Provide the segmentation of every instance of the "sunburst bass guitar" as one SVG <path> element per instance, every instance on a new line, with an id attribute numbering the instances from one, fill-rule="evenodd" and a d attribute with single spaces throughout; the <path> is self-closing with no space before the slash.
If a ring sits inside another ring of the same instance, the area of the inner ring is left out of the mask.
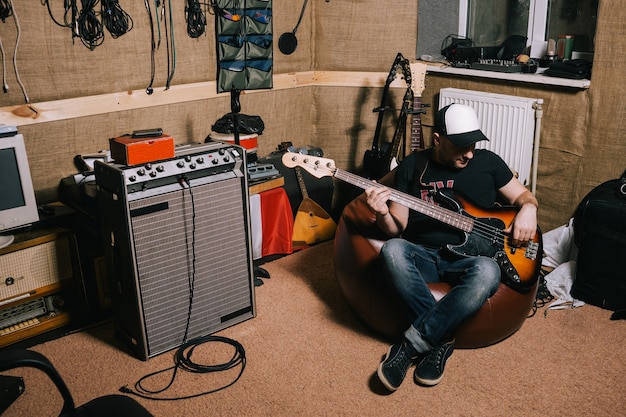
<path id="1" fill-rule="evenodd" d="M 391 192 L 391 200 L 448 225 L 462 232 L 466 239 L 459 245 L 447 244 L 447 249 L 458 255 L 467 257 L 476 256 L 487 256 L 493 258 L 502 270 L 502 282 L 519 291 L 525 291 L 533 287 L 537 281 L 541 265 L 542 249 L 542 240 L 539 228 L 533 239 L 518 247 L 509 243 L 510 238 L 504 231 L 512 222 L 517 212 L 515 207 L 498 207 L 487 209 L 478 207 L 462 197 L 448 198 L 455 203 L 456 211 L 423 200 L 390 188 Z M 335 167 L 334 160 L 289 152 L 283 155 L 282 162 L 288 168 L 301 167 L 317 178 L 331 176 L 363 189 L 373 186 L 382 187 L 386 186 Z"/>

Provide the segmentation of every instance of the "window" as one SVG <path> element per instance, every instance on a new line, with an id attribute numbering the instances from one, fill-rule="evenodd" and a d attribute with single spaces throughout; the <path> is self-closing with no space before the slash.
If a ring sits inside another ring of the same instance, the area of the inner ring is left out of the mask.
<path id="1" fill-rule="evenodd" d="M 548 39 L 558 40 L 559 35 L 574 35 L 573 58 L 580 57 L 591 61 L 594 47 L 598 6 L 599 0 L 459 0 L 459 29 L 458 34 L 472 39 L 476 46 L 499 46 L 509 35 L 522 35 L 527 36 L 531 56 L 535 58 L 541 58 L 547 54 Z"/>

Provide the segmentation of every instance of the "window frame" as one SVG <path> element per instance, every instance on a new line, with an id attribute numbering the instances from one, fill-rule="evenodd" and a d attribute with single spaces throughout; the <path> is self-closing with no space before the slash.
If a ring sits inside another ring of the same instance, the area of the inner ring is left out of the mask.
<path id="1" fill-rule="evenodd" d="M 530 46 L 530 55 L 534 58 L 541 58 L 546 55 L 548 42 L 546 39 L 546 35 L 548 14 L 549 0 L 530 0 L 527 36 L 527 46 Z M 459 10 L 458 33 L 461 36 L 467 37 L 467 31 L 468 9 L 470 0 L 459 0 Z"/>

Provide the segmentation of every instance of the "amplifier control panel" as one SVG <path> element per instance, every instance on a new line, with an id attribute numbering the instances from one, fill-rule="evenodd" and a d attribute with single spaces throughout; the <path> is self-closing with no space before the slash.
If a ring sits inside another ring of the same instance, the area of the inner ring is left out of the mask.
<path id="1" fill-rule="evenodd" d="M 210 142 L 201 144 L 183 145 L 177 147 L 174 158 L 136 165 L 127 165 L 97 161 L 94 165 L 97 185 L 118 193 L 125 193 L 130 194 L 170 184 L 193 181 L 193 179 L 227 173 L 232 175 L 239 170 L 245 170 L 245 152 L 242 147 L 216 142 Z"/>

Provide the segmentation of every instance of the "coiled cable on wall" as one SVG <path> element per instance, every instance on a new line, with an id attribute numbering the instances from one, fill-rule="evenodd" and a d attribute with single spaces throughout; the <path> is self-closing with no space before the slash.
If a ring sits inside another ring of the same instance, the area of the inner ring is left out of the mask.
<path id="1" fill-rule="evenodd" d="M 5 0 L 0 0 L 0 21 L 1 19 L 3 23 L 5 23 L 6 19 L 12 15 L 12 8 L 9 1 Z"/>
<path id="2" fill-rule="evenodd" d="M 185 13 L 187 24 L 187 32 L 190 38 L 197 38 L 204 34 L 207 22 L 206 17 L 201 7 L 199 0 L 186 0 Z"/>
<path id="3" fill-rule="evenodd" d="M 79 37 L 85 46 L 92 50 L 103 43 L 104 39 L 104 34 L 103 25 L 99 18 L 95 9 L 98 0 L 81 0 L 82 7 L 77 18 L 76 23 Z"/>
<path id="4" fill-rule="evenodd" d="M 121 7 L 118 0 L 102 0 L 102 19 L 105 26 L 113 38 L 117 38 L 129 32 L 133 26 L 133 20 Z"/>

